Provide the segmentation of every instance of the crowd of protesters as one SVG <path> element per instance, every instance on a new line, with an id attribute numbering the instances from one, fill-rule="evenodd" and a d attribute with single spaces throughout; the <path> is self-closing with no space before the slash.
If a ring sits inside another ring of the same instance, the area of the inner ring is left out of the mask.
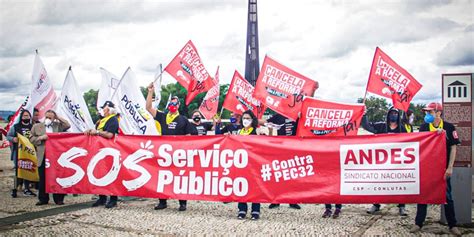
<path id="1" fill-rule="evenodd" d="M 38 119 L 37 110 L 31 115 L 29 111 L 25 110 L 20 113 L 19 120 L 8 132 L 7 138 L 11 145 L 11 159 L 14 163 L 15 173 L 14 185 L 11 192 L 11 197 L 16 198 L 20 189 L 25 196 L 37 196 L 30 188 L 35 187 L 38 191 L 38 205 L 48 204 L 50 195 L 45 192 L 45 165 L 46 161 L 45 144 L 49 133 L 65 132 L 70 126 L 67 120 L 58 116 L 54 110 L 48 110 L 45 114 L 45 119 L 41 123 Z M 257 128 L 261 125 L 266 125 L 269 129 L 269 135 L 275 129 L 278 136 L 296 136 L 297 122 L 276 113 L 271 118 L 258 120 L 256 116 L 249 110 L 241 114 L 231 113 L 229 124 L 223 124 L 219 118 L 215 117 L 212 122 L 203 122 L 204 117 L 197 109 L 190 114 L 190 120 L 186 116 L 179 113 L 180 104 L 180 97 L 171 97 L 164 112 L 152 106 L 154 88 L 153 83 L 148 86 L 148 95 L 146 101 L 146 108 L 156 120 L 157 127 L 161 135 L 207 135 L 211 130 L 216 134 L 227 134 L 244 136 L 251 135 L 260 135 Z M 447 185 L 446 195 L 445 214 L 451 234 L 461 235 L 456 225 L 450 178 L 453 172 L 453 166 L 456 154 L 456 146 L 460 144 L 455 127 L 450 123 L 442 119 L 443 108 L 440 103 L 433 102 L 424 107 L 425 115 L 424 122 L 420 127 L 419 131 L 446 131 L 447 157 L 439 157 L 439 159 L 447 159 L 445 177 Z M 387 112 L 385 121 L 377 122 L 369 121 L 364 114 L 361 125 L 364 129 L 374 134 L 387 133 L 405 133 L 414 132 L 413 124 L 414 118 L 413 111 L 404 112 L 392 107 Z M 17 177 L 18 141 L 18 134 L 28 137 L 36 148 L 39 170 L 39 182 L 35 184 Z M 119 116 L 113 102 L 107 101 L 99 109 L 100 119 L 96 124 L 95 129 L 86 130 L 84 134 L 90 136 L 99 136 L 111 140 L 119 131 Z M 427 204 L 417 204 L 415 223 L 410 232 L 418 232 L 422 227 L 427 214 Z M 105 205 L 106 208 L 112 208 L 117 206 L 117 196 L 110 196 L 100 195 L 93 207 Z M 334 212 L 331 204 L 326 204 L 322 218 L 338 218 L 342 213 L 342 204 L 336 203 Z M 237 219 L 245 219 L 248 211 L 248 203 L 238 202 Z M 252 220 L 260 219 L 261 203 L 252 203 L 250 216 Z M 64 204 L 64 194 L 53 194 L 54 202 L 58 205 Z M 160 199 L 154 210 L 161 210 L 167 208 L 167 199 Z M 381 204 L 374 204 L 366 213 L 373 214 L 380 212 Z M 187 200 L 179 200 L 179 211 L 185 211 L 187 207 Z M 402 203 L 398 205 L 400 216 L 407 216 L 405 205 Z M 289 204 L 290 208 L 301 209 L 299 204 Z M 279 203 L 273 203 L 269 205 L 270 209 L 279 207 Z"/>

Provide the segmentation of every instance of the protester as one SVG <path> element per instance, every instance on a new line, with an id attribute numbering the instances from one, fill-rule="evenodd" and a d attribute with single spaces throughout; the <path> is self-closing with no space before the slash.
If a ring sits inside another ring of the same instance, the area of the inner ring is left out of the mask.
<path id="1" fill-rule="evenodd" d="M 242 130 L 242 125 L 240 124 L 241 116 L 240 114 L 234 113 L 232 112 L 230 116 L 230 124 L 226 124 L 223 128 L 220 119 L 216 119 L 214 120 L 215 134 L 238 134 L 238 132 L 241 128 Z"/>
<path id="2" fill-rule="evenodd" d="M 14 188 L 12 189 L 11 196 L 16 199 L 17 195 L 17 190 L 20 189 L 23 184 L 24 188 L 23 192 L 25 196 L 35 196 L 37 195 L 30 190 L 30 181 L 18 178 L 18 142 L 19 142 L 17 133 L 26 137 L 30 137 L 32 126 L 32 118 L 31 113 L 27 110 L 23 110 L 20 114 L 20 121 L 12 126 L 8 132 L 7 137 L 11 144 L 11 159 L 14 163 L 15 174 L 14 181 Z"/>
<path id="3" fill-rule="evenodd" d="M 146 101 L 146 109 L 150 112 L 154 119 L 160 123 L 162 131 L 162 135 L 197 135 L 197 130 L 193 127 L 185 116 L 180 115 L 179 110 L 180 103 L 178 97 L 174 96 L 172 97 L 167 106 L 168 111 L 166 114 L 153 108 L 152 102 L 153 101 L 154 86 L 152 82 L 148 87 L 148 93 Z M 159 203 L 153 208 L 156 210 L 161 210 L 167 208 L 167 199 L 159 199 Z M 179 200 L 179 211 L 185 211 L 187 208 L 187 200 Z"/>
<path id="4" fill-rule="evenodd" d="M 414 114 L 412 110 L 408 110 L 407 112 L 403 114 L 402 122 L 408 134 L 414 131 L 413 129 L 414 119 Z"/>
<path id="5" fill-rule="evenodd" d="M 33 116 L 32 118 L 33 124 L 40 123 L 39 114 L 39 110 L 36 108 L 34 108 L 33 112 Z"/>
<path id="6" fill-rule="evenodd" d="M 375 134 L 392 133 L 405 133 L 407 132 L 405 128 L 401 123 L 400 112 L 397 108 L 391 107 L 388 111 L 386 116 L 386 120 L 384 122 L 370 123 L 364 113 L 361 124 L 364 129 L 370 132 Z M 369 209 L 367 211 L 368 214 L 375 214 L 381 211 L 380 210 L 381 204 L 373 204 L 373 206 Z M 399 212 L 399 216 L 407 216 L 406 210 L 405 208 L 405 204 L 398 204 Z"/>
<path id="7" fill-rule="evenodd" d="M 38 197 L 39 201 L 35 205 L 44 205 L 48 204 L 49 200 L 49 195 L 46 191 L 45 180 L 45 165 L 46 161 L 45 152 L 45 143 L 48 138 L 47 134 L 51 133 L 64 132 L 71 127 L 70 126 L 69 122 L 65 119 L 58 116 L 54 110 L 48 110 L 45 114 L 45 118 L 44 122 L 40 122 L 33 125 L 31 132 L 30 140 L 33 145 L 35 145 L 38 162 L 39 180 L 39 188 Z M 53 199 L 56 205 L 63 205 L 64 198 L 65 194 L 53 194 Z"/>
<path id="8" fill-rule="evenodd" d="M 270 134 L 272 134 L 273 127 L 277 129 L 277 135 L 280 136 L 295 136 L 296 134 L 297 127 L 298 121 L 294 121 L 280 114 L 277 113 L 273 115 L 273 116 L 266 120 L 262 120 L 261 122 L 266 123 L 270 123 Z M 300 205 L 296 204 L 289 204 L 289 207 L 292 208 L 297 209 L 301 209 Z M 270 210 L 271 209 L 276 208 L 280 206 L 280 204 L 273 203 L 269 205 Z"/>
<path id="9" fill-rule="evenodd" d="M 246 110 L 242 115 L 240 122 L 241 123 L 243 127 L 239 131 L 238 135 L 257 135 L 257 132 L 256 132 L 258 124 L 258 120 L 251 110 Z M 238 219 L 245 219 L 247 212 L 248 208 L 248 204 L 247 203 L 239 202 L 238 205 Z M 255 220 L 259 219 L 260 215 L 260 203 L 252 203 L 251 208 L 251 220 Z"/>
<path id="10" fill-rule="evenodd" d="M 453 172 L 453 167 L 456 155 L 457 147 L 461 142 L 460 141 L 454 125 L 442 119 L 443 108 L 441 104 L 433 101 L 424 108 L 425 114 L 424 122 L 420 127 L 420 132 L 429 131 L 436 131 L 440 132 L 445 131 L 446 141 L 446 160 L 447 158 L 446 169 L 444 176 L 446 183 L 446 200 L 447 204 L 444 204 L 445 216 L 451 233 L 457 236 L 461 236 L 461 233 L 456 226 L 457 223 L 455 215 L 454 202 L 452 195 L 451 177 Z M 418 232 L 423 226 L 427 213 L 427 204 L 417 204 L 417 209 L 415 221 L 415 225 L 409 230 L 413 233 Z M 439 154 L 432 154 L 439 159 L 444 159 L 444 157 L 440 157 Z"/>
<path id="11" fill-rule="evenodd" d="M 196 129 L 198 135 L 207 135 L 208 130 L 209 131 L 212 131 L 214 127 L 213 124 L 206 122 L 204 123 L 200 120 L 202 120 L 204 116 L 201 114 L 199 110 L 194 110 L 191 117 L 192 119 L 191 125 Z"/>
<path id="12" fill-rule="evenodd" d="M 99 112 L 102 118 L 96 125 L 96 129 L 89 129 L 84 132 L 85 135 L 95 136 L 99 136 L 105 138 L 110 139 L 114 138 L 115 135 L 119 133 L 119 124 L 117 112 L 114 103 L 110 101 L 106 101 L 103 105 L 99 110 Z M 117 202 L 118 198 L 117 196 L 111 196 L 107 203 L 107 195 L 99 195 L 99 199 L 91 206 L 94 207 L 105 205 L 105 208 L 112 208 L 117 206 Z"/>

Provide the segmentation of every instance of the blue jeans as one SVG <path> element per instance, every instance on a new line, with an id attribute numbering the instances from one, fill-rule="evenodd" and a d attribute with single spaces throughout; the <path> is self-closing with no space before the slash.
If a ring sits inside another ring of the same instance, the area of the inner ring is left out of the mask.
<path id="1" fill-rule="evenodd" d="M 445 216 L 447 220 L 449 228 L 455 227 L 457 222 L 455 217 L 454 202 L 452 196 L 452 189 L 450 179 L 450 177 L 446 179 L 447 185 L 446 196 L 447 204 L 444 204 L 445 212 Z M 417 210 L 416 214 L 415 223 L 417 226 L 422 227 L 427 215 L 427 204 L 417 204 Z"/>
<path id="2" fill-rule="evenodd" d="M 238 204 L 239 214 L 244 213 L 242 214 L 246 214 L 248 209 L 248 204 L 246 203 L 239 202 Z M 251 208 L 251 214 L 255 214 L 259 215 L 260 213 L 260 203 L 252 203 Z"/>

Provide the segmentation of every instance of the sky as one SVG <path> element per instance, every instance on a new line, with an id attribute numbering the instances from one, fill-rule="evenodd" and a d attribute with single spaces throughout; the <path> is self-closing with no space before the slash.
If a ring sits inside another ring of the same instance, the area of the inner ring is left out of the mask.
<path id="1" fill-rule="evenodd" d="M 185 0 L 146 1 L 116 0 L 0 0 L 0 110 L 16 110 L 30 90 L 35 49 L 39 49 L 39 54 L 59 95 L 70 64 L 82 92 L 100 87 L 101 75 L 98 68 L 102 67 L 120 77 L 130 65 L 136 76 L 138 85 L 146 86 L 152 81 L 160 62 L 165 67 L 189 39 L 193 41 L 207 70 L 212 76 L 219 65 L 221 84 L 230 83 L 235 69 L 244 75 L 248 0 L 199 1 Z M 424 103 L 441 100 L 441 73 L 474 73 L 474 0 L 380 0 L 368 1 L 314 0 L 310 1 L 258 0 L 258 23 L 261 64 L 265 55 L 320 83 L 314 97 L 337 102 L 353 103 L 364 95 L 375 48 L 379 47 L 424 86 L 411 102 Z M 165 73 L 162 84 L 175 83 L 174 79 Z"/>

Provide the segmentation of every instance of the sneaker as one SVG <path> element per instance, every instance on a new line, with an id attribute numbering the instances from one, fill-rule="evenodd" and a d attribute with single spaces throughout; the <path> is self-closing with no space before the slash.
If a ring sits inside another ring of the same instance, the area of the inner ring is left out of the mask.
<path id="1" fill-rule="evenodd" d="M 332 213 L 331 209 L 327 208 L 326 209 L 322 216 L 323 218 L 327 218 L 331 216 L 332 214 Z"/>
<path id="2" fill-rule="evenodd" d="M 289 204 L 289 207 L 295 209 L 301 209 L 300 205 L 296 204 Z"/>
<path id="3" fill-rule="evenodd" d="M 187 207 L 185 206 L 187 205 L 181 204 L 178 209 L 178 211 L 186 211 Z"/>
<path id="4" fill-rule="evenodd" d="M 334 219 L 338 218 L 341 212 L 341 210 L 342 209 L 336 208 L 334 213 L 332 217 L 334 218 L 332 219 Z"/>
<path id="5" fill-rule="evenodd" d="M 246 214 L 244 213 L 239 213 L 237 217 L 239 219 L 245 219 L 246 218 Z"/>
<path id="6" fill-rule="evenodd" d="M 49 203 L 47 202 L 38 201 L 35 205 L 38 206 L 46 205 Z"/>
<path id="7" fill-rule="evenodd" d="M 420 231 L 421 229 L 421 227 L 417 225 L 413 225 L 411 229 L 410 228 L 410 233 L 416 233 Z"/>
<path id="8" fill-rule="evenodd" d="M 380 208 L 374 205 L 368 210 L 367 209 L 367 213 L 370 214 L 374 214 L 380 211 Z"/>
<path id="9" fill-rule="evenodd" d="M 23 192 L 25 196 L 35 197 L 38 196 L 29 189 L 25 189 Z"/>
<path id="10" fill-rule="evenodd" d="M 454 227 L 450 228 L 450 233 L 456 236 L 462 236 L 462 233 L 460 231 L 457 227 Z"/>
<path id="11" fill-rule="evenodd" d="M 105 205 L 105 200 L 97 199 L 97 201 L 91 205 L 93 206 L 91 207 L 96 207 L 100 206 Z"/>
<path id="12" fill-rule="evenodd" d="M 12 198 L 16 198 L 17 196 L 17 190 L 16 189 L 12 189 L 11 194 Z"/>
<path id="13" fill-rule="evenodd" d="M 251 216 L 251 220 L 258 220 L 259 218 L 259 214 L 252 214 Z"/>
<path id="14" fill-rule="evenodd" d="M 407 215 L 405 207 L 399 207 L 399 215 L 402 216 L 408 216 L 408 213 Z"/>
<path id="15" fill-rule="evenodd" d="M 167 204 L 165 203 L 157 203 L 159 204 L 155 206 L 154 209 L 155 210 L 161 210 L 167 208 Z"/>
<path id="16" fill-rule="evenodd" d="M 117 206 L 117 202 L 115 201 L 109 201 L 105 206 L 105 208 L 112 208 Z"/>
<path id="17" fill-rule="evenodd" d="M 278 207 L 281 205 L 279 204 L 270 204 L 269 207 L 269 209 L 273 209 Z"/>

